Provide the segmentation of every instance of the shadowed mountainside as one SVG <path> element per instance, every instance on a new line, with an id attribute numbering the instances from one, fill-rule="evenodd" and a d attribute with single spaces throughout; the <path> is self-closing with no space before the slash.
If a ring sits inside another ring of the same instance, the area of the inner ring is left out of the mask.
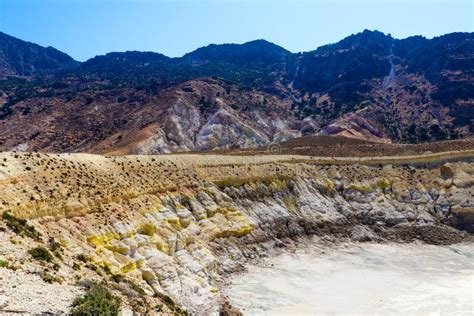
<path id="1" fill-rule="evenodd" d="M 4 79 L 10 76 L 30 76 L 42 74 L 47 74 L 58 70 L 77 67 L 79 63 L 66 54 L 52 47 L 44 47 L 15 38 L 4 33 L 0 32 L 0 79 Z"/>

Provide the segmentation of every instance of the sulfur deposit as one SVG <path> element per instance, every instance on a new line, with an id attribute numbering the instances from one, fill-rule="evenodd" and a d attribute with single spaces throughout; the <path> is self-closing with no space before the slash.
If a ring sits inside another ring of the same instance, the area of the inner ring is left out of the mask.
<path id="1" fill-rule="evenodd" d="M 315 235 L 332 242 L 343 241 L 409 242 L 417 239 L 431 244 L 448 244 L 470 239 L 474 230 L 474 168 L 472 152 L 399 158 L 335 159 L 298 156 L 247 156 L 184 155 L 107 157 L 87 154 L 49 154 L 8 152 L 0 154 L 0 213 L 4 214 L 0 227 L 0 258 L 3 262 L 0 301 L 0 310 L 21 309 L 28 312 L 47 312 L 33 304 L 16 307 L 21 297 L 14 297 L 5 279 L 13 269 L 18 277 L 42 279 L 34 283 L 40 288 L 60 286 L 73 297 L 80 290 L 74 285 L 84 279 L 106 280 L 122 298 L 124 311 L 206 314 L 218 312 L 222 299 L 221 290 L 229 273 L 241 271 L 247 262 Z M 35 247 L 47 247 L 54 257 L 49 261 L 41 262 L 32 258 L 30 250 Z M 53 312 L 67 312 L 70 302 L 48 307 Z"/>

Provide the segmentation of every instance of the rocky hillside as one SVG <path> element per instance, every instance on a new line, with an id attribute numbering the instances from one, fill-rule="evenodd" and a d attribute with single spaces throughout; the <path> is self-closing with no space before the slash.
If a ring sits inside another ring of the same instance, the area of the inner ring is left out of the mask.
<path id="1" fill-rule="evenodd" d="M 32 107 L 23 101 L 14 106 L 17 110 L 0 123 L 4 129 L 0 131 L 0 143 L 7 148 L 15 148 L 19 150 L 60 152 L 65 151 L 82 151 L 119 154 L 158 153 L 192 150 L 207 150 L 216 148 L 251 147 L 261 146 L 273 140 L 283 140 L 300 135 L 300 130 L 304 128 L 304 122 L 286 117 L 291 105 L 287 100 L 282 100 L 266 93 L 249 90 L 243 90 L 236 86 L 212 79 L 202 79 L 189 81 L 163 90 L 156 94 L 151 94 L 146 91 L 127 88 L 93 91 L 68 96 L 67 92 L 54 98 L 47 97 L 36 97 L 28 101 L 37 104 Z"/>
<path id="2" fill-rule="evenodd" d="M 418 240 L 436 244 L 447 244 L 471 239 L 474 231 L 473 200 L 474 169 L 471 152 L 430 154 L 411 158 L 389 157 L 377 160 L 350 158 L 317 160 L 302 156 L 222 156 L 188 155 L 134 156 L 108 158 L 103 156 L 84 154 L 30 154 L 9 152 L 0 154 L 0 240 L 0 275 L 0 310 L 33 312 L 66 312 L 75 297 L 84 291 L 76 285 L 87 279 L 107 282 L 107 286 L 122 299 L 122 310 L 145 312 L 186 313 L 205 315 L 217 311 L 222 298 L 220 293 L 230 273 L 240 271 L 248 261 L 290 248 L 294 242 L 314 237 L 319 244 L 346 241 L 390 241 L 403 242 Z M 40 293 L 60 293 L 60 298 Z"/>
<path id="3" fill-rule="evenodd" d="M 179 151 L 258 146 L 294 137 L 317 134 L 338 135 L 378 142 L 412 143 L 463 138 L 474 134 L 473 105 L 474 38 L 472 33 L 454 33 L 431 39 L 417 36 L 399 40 L 377 31 L 365 31 L 313 51 L 295 54 L 267 41 L 259 40 L 242 44 L 208 45 L 177 59 L 150 52 L 111 53 L 93 58 L 72 68 L 64 66 L 70 62 L 52 67 L 49 72 L 29 72 L 27 79 L 18 77 L 19 71 L 2 70 L 2 75 L 17 74 L 0 81 L 0 147 L 7 149 L 54 151 L 78 151 L 146 154 Z M 2 60 L 5 69 L 14 69 L 14 56 Z M 4 35 L 0 42 L 9 44 L 10 37 Z"/>
<path id="4" fill-rule="evenodd" d="M 66 54 L 52 47 L 44 47 L 15 38 L 4 33 L 0 32 L 0 79 L 5 79 L 9 76 L 15 76 L 26 77 L 44 74 L 50 74 L 51 72 L 69 68 L 75 68 L 79 63 Z"/>

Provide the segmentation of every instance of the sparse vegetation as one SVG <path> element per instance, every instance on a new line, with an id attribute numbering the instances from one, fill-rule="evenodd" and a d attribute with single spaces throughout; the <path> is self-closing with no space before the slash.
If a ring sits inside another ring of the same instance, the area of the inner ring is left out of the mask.
<path id="1" fill-rule="evenodd" d="M 61 283 L 62 281 L 62 279 L 49 273 L 45 271 L 40 274 L 40 275 L 43 281 L 47 283 Z"/>
<path id="2" fill-rule="evenodd" d="M 53 257 L 49 251 L 49 250 L 43 247 L 39 246 L 29 250 L 29 254 L 35 259 L 41 261 L 51 262 L 53 261 Z"/>
<path id="3" fill-rule="evenodd" d="M 385 190 L 391 187 L 392 183 L 387 179 L 379 179 L 377 182 L 377 187 L 381 189 L 381 190 Z"/>
<path id="4" fill-rule="evenodd" d="M 113 316 L 118 315 L 120 308 L 120 299 L 115 296 L 103 285 L 90 281 L 88 281 L 83 284 L 86 288 L 86 292 L 83 296 L 76 298 L 73 304 L 72 315 L 76 316 L 97 315 L 104 315 Z"/>
<path id="5" fill-rule="evenodd" d="M 8 261 L 1 259 L 0 260 L 0 268 L 8 268 L 10 265 L 9 261 Z"/>
<path id="6" fill-rule="evenodd" d="M 119 274 L 111 274 L 111 277 L 114 282 L 119 283 L 123 282 L 125 278 L 123 275 Z"/>
<path id="7" fill-rule="evenodd" d="M 25 219 L 20 219 L 7 212 L 2 213 L 2 218 L 6 223 L 9 228 L 17 234 L 21 236 L 26 236 L 36 240 L 40 240 L 40 234 L 34 227 L 29 225 Z"/>
<path id="8" fill-rule="evenodd" d="M 177 315 L 189 315 L 189 313 L 185 310 L 181 308 L 176 304 L 172 298 L 165 294 L 161 293 L 156 293 L 155 295 L 161 299 L 167 307 L 171 310 Z"/>
<path id="9" fill-rule="evenodd" d="M 156 228 L 150 223 L 145 223 L 139 228 L 138 232 L 145 235 L 152 236 L 155 234 L 156 230 Z"/>
<path id="10" fill-rule="evenodd" d="M 368 184 L 351 184 L 346 188 L 349 190 L 360 191 L 358 192 L 365 193 L 369 193 L 373 191 L 373 188 Z"/>
<path id="11" fill-rule="evenodd" d="M 214 184 L 221 189 L 232 186 L 233 187 L 240 187 L 250 183 L 262 183 L 266 185 L 269 185 L 274 182 L 281 181 L 285 182 L 291 180 L 292 178 L 288 176 L 278 175 L 271 175 L 267 176 L 258 177 L 244 178 L 227 178 L 220 180 L 214 181 Z"/>
<path id="12" fill-rule="evenodd" d="M 52 252 L 59 251 L 61 250 L 61 244 L 54 239 L 55 238 L 50 238 L 49 241 L 49 247 Z"/>
<path id="13" fill-rule="evenodd" d="M 83 254 L 78 254 L 76 258 L 80 261 L 86 263 L 89 261 L 89 257 L 87 255 Z"/>

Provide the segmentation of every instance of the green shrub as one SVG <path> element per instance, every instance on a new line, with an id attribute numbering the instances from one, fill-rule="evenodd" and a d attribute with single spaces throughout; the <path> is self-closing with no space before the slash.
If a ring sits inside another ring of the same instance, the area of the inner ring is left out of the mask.
<path id="1" fill-rule="evenodd" d="M 118 315 L 120 308 L 120 300 L 116 297 L 106 288 L 102 285 L 97 283 L 92 282 L 88 282 L 85 284 L 86 288 L 86 292 L 83 296 L 79 297 L 74 300 L 73 305 L 72 315 L 102 315 L 113 316 Z"/>
<path id="2" fill-rule="evenodd" d="M 53 265 L 53 268 L 55 271 L 59 271 L 60 267 L 60 265 L 59 264 L 55 262 Z"/>
<path id="3" fill-rule="evenodd" d="M 45 248 L 43 247 L 35 247 L 37 248 L 30 249 L 29 252 L 30 254 L 34 259 L 44 261 L 51 262 L 53 261 L 53 257 L 49 251 Z"/>
<path id="4" fill-rule="evenodd" d="M 50 250 L 54 252 L 59 251 L 63 250 L 61 248 L 61 244 L 55 240 L 55 239 L 51 237 L 49 240 L 49 246 Z"/>
<path id="5" fill-rule="evenodd" d="M 89 260 L 88 256 L 84 254 L 79 254 L 78 256 L 77 254 L 77 259 L 85 263 L 87 263 Z"/>
<path id="6" fill-rule="evenodd" d="M 62 282 L 61 278 L 57 277 L 46 272 L 42 272 L 40 275 L 43 281 L 47 283 L 60 283 Z"/>
<path id="7" fill-rule="evenodd" d="M 5 220 L 7 225 L 12 231 L 21 236 L 26 236 L 36 240 L 40 240 L 40 234 L 36 230 L 34 227 L 29 225 L 26 220 L 17 218 L 9 213 L 5 211 L 2 215 L 2 219 Z"/>
<path id="8" fill-rule="evenodd" d="M 63 257 L 61 253 L 62 252 L 56 251 L 53 252 L 53 253 L 59 260 L 63 261 Z"/>
<path id="9" fill-rule="evenodd" d="M 95 272 L 100 276 L 104 275 L 103 274 L 97 265 L 96 265 L 92 263 L 89 263 L 85 264 L 85 267 Z"/>
<path id="10" fill-rule="evenodd" d="M 159 298 L 164 302 L 162 303 L 166 304 L 169 309 L 173 311 L 175 315 L 189 315 L 189 313 L 188 312 L 177 305 L 172 298 L 167 295 L 163 293 L 156 292 L 155 295 L 155 296 Z"/>
<path id="11" fill-rule="evenodd" d="M 111 277 L 113 281 L 117 282 L 115 283 L 120 283 L 124 281 L 125 277 L 123 275 L 117 274 L 113 274 Z"/>
<path id="12" fill-rule="evenodd" d="M 0 259 L 0 267 L 3 268 L 8 268 L 9 266 L 9 262 L 5 260 Z"/>

